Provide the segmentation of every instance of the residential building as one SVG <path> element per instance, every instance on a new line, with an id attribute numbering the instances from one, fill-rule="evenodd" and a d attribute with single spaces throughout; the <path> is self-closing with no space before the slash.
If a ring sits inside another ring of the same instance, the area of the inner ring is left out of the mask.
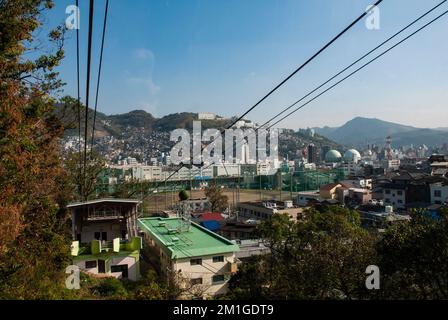
<path id="1" fill-rule="evenodd" d="M 321 201 L 322 200 L 320 196 L 319 190 L 314 190 L 316 191 L 303 191 L 298 193 L 296 202 L 299 206 L 304 207 L 308 206 L 310 202 L 319 201 Z"/>
<path id="2" fill-rule="evenodd" d="M 359 177 L 357 178 L 355 178 L 347 180 L 343 180 L 339 181 L 342 185 L 348 188 L 357 188 L 372 189 L 372 179 Z"/>
<path id="3" fill-rule="evenodd" d="M 226 221 L 224 225 L 219 229 L 218 233 L 224 237 L 231 240 L 239 240 L 254 239 L 254 236 L 256 228 L 256 224 L 239 221 Z"/>
<path id="4" fill-rule="evenodd" d="M 382 167 L 388 172 L 395 170 L 398 170 L 400 167 L 400 160 L 398 159 L 385 159 L 383 160 L 382 161 Z"/>
<path id="5" fill-rule="evenodd" d="M 198 198 L 194 199 L 189 199 L 182 201 L 182 204 L 186 210 L 192 213 L 197 212 L 204 213 L 202 212 L 207 212 L 211 210 L 211 205 L 210 201 L 206 198 Z"/>
<path id="6" fill-rule="evenodd" d="M 444 182 L 439 182 L 431 184 L 430 186 L 431 204 L 443 204 L 448 205 L 448 180 Z"/>
<path id="7" fill-rule="evenodd" d="M 259 220 L 264 220 L 271 219 L 274 214 L 285 214 L 293 221 L 297 221 L 300 217 L 304 209 L 294 206 L 292 201 L 280 201 L 272 200 L 270 201 L 255 201 L 241 202 L 237 204 L 236 209 L 238 212 L 239 218 L 245 218 Z"/>
<path id="8" fill-rule="evenodd" d="M 230 276 L 237 271 L 237 261 L 235 253 L 239 251 L 239 246 L 221 236 L 193 222 L 180 218 L 140 218 L 137 223 L 145 236 L 148 244 L 159 256 L 161 273 L 168 278 L 174 279 L 185 292 L 183 298 L 200 297 L 215 297 L 226 293 Z"/>
<path id="9" fill-rule="evenodd" d="M 342 187 L 342 184 L 338 183 L 329 183 L 331 184 L 327 184 L 320 186 L 319 192 L 320 196 L 320 198 L 325 199 L 335 199 L 337 196 L 336 192 L 338 188 Z"/>
<path id="10" fill-rule="evenodd" d="M 72 222 L 72 234 L 73 240 L 71 248 L 72 262 L 86 272 L 97 275 L 138 280 L 140 276 L 139 267 L 139 255 L 142 243 L 142 239 L 138 237 L 136 221 L 138 200 L 124 199 L 98 199 L 85 202 L 74 203 L 67 206 L 71 212 Z"/>
<path id="11" fill-rule="evenodd" d="M 249 239 L 247 240 L 237 240 L 235 241 L 238 245 L 240 249 L 236 254 L 237 259 L 243 263 L 244 263 L 244 261 L 253 256 L 269 254 L 271 250 L 267 247 L 266 247 L 262 240 L 258 239 Z"/>
<path id="12" fill-rule="evenodd" d="M 235 177 L 240 175 L 241 173 L 240 168 L 240 164 L 228 163 L 224 164 L 217 164 L 212 166 L 213 168 L 213 175 L 214 177 L 225 176 L 233 176 Z"/>
<path id="13" fill-rule="evenodd" d="M 348 191 L 348 198 L 351 203 L 360 204 L 366 204 L 372 201 L 372 191 L 368 189 L 360 188 L 349 188 Z"/>
<path id="14" fill-rule="evenodd" d="M 216 114 L 208 112 L 204 112 L 196 114 L 198 115 L 198 120 L 215 120 L 216 118 Z"/>
<path id="15" fill-rule="evenodd" d="M 395 208 L 400 209 L 405 209 L 415 207 L 419 207 L 422 205 L 428 205 L 430 202 L 430 192 L 429 185 L 440 179 L 436 177 L 432 177 L 427 174 L 417 172 L 417 173 L 405 171 L 399 171 L 388 174 L 384 177 L 380 186 L 382 190 L 384 203 L 386 205 L 391 205 Z"/>
<path id="16" fill-rule="evenodd" d="M 132 177 L 137 180 L 142 181 L 161 181 L 163 176 L 162 171 L 162 167 L 160 166 L 145 166 L 141 165 L 143 166 L 138 166 L 132 167 Z"/>
<path id="17" fill-rule="evenodd" d="M 307 159 L 308 163 L 316 163 L 318 162 L 317 147 L 313 144 L 309 144 L 307 150 Z"/>

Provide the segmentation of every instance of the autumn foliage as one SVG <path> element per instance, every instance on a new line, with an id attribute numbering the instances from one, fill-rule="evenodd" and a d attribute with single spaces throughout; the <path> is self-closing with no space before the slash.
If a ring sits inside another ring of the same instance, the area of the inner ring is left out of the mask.
<path id="1" fill-rule="evenodd" d="M 50 298 L 56 296 L 54 282 L 58 279 L 68 256 L 64 207 L 66 200 L 65 180 L 66 176 L 59 158 L 58 145 L 63 129 L 52 111 L 54 104 L 52 93 L 59 88 L 61 84 L 54 69 L 63 57 L 63 28 L 58 28 L 50 32 L 48 41 L 53 49 L 53 53 L 42 55 L 33 60 L 24 59 L 24 53 L 38 53 L 39 49 L 33 43 L 33 33 L 39 26 L 42 13 L 53 6 L 51 1 L 7 1 L 0 1 L 0 206 L 0 298 Z"/>

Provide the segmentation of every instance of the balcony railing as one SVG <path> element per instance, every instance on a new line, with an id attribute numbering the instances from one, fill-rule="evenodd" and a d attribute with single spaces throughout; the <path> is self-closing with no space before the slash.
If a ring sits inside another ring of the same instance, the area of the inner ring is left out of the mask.
<path id="1" fill-rule="evenodd" d="M 124 218 L 124 214 L 118 211 L 97 211 L 95 212 L 88 213 L 87 218 L 87 220 L 91 220 L 89 221 L 96 220 L 104 220 L 117 219 Z"/>

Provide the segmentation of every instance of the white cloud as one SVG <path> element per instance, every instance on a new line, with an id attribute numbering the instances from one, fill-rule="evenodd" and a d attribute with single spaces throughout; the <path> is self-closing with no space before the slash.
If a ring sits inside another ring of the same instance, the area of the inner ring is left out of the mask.
<path id="1" fill-rule="evenodd" d="M 142 85 L 146 87 L 151 95 L 155 95 L 159 92 L 161 88 L 153 81 L 152 76 L 150 73 L 149 75 L 142 77 L 129 77 L 128 76 L 127 81 L 132 84 Z"/>
<path id="2" fill-rule="evenodd" d="M 149 49 L 145 48 L 139 48 L 132 51 L 132 55 L 135 59 L 142 60 L 139 64 L 139 69 L 134 72 L 132 71 L 126 71 L 126 81 L 131 84 L 144 86 L 148 91 L 151 96 L 158 94 L 160 90 L 160 86 L 156 84 L 153 78 L 153 71 L 155 63 L 155 56 L 153 52 Z"/>
<path id="3" fill-rule="evenodd" d="M 154 53 L 149 49 L 143 48 L 139 48 L 135 50 L 134 50 L 133 54 L 134 58 L 136 58 L 142 60 L 149 60 L 153 62 L 155 57 Z"/>

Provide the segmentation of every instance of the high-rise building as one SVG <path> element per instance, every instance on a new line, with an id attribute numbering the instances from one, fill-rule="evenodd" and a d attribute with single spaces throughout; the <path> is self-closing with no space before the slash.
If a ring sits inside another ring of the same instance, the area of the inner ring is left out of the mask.
<path id="1" fill-rule="evenodd" d="M 314 144 L 310 144 L 309 146 L 308 144 L 307 157 L 308 163 L 317 163 L 317 148 Z"/>

